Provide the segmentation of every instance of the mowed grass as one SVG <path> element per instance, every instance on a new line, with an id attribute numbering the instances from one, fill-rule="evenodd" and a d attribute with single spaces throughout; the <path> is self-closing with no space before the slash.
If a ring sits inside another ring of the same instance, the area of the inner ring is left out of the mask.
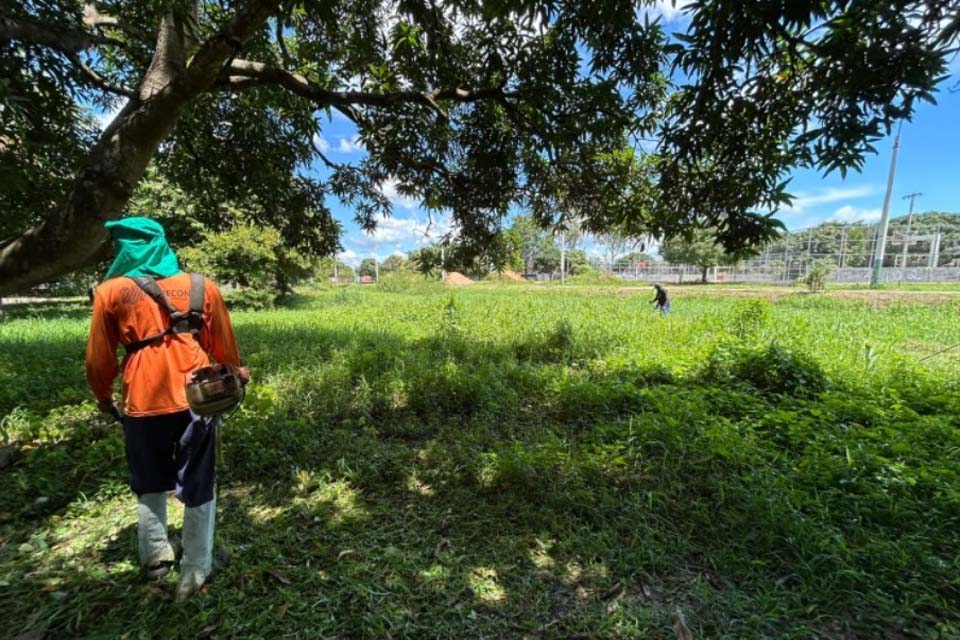
<path id="1" fill-rule="evenodd" d="M 95 413 L 82 377 L 88 311 L 79 304 L 16 310 L 0 324 L 0 436 L 18 457 L 0 476 L 0 636 L 32 638 L 675 638 L 679 615 L 695 638 L 956 638 L 960 632 L 960 349 L 920 362 L 920 358 L 960 341 L 957 304 L 883 304 L 797 294 L 771 302 L 708 296 L 680 296 L 666 319 L 651 311 L 644 296 L 604 290 L 510 286 L 461 289 L 396 286 L 392 290 L 350 287 L 304 293 L 280 311 L 234 314 L 240 345 L 256 379 L 243 409 L 223 427 L 218 543 L 233 553 L 232 565 L 207 591 L 181 607 L 172 603 L 172 581 L 149 586 L 138 576 L 134 498 L 128 493 L 120 430 Z"/>

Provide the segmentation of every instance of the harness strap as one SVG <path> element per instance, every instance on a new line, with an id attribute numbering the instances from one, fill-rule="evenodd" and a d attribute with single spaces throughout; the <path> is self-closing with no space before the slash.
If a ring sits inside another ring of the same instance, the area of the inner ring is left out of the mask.
<path id="1" fill-rule="evenodd" d="M 168 315 L 172 315 L 178 313 L 178 309 L 172 305 L 161 288 L 152 277 L 131 277 L 132 280 L 163 309 L 167 311 Z"/>
<path id="2" fill-rule="evenodd" d="M 189 312 L 202 315 L 204 307 L 205 295 L 205 278 L 202 274 L 190 273 L 190 289 Z"/>
<path id="3" fill-rule="evenodd" d="M 131 277 L 135 284 L 155 301 L 162 309 L 166 311 L 170 321 L 170 326 L 163 331 L 134 342 L 124 345 L 128 356 L 171 334 L 190 333 L 197 340 L 203 325 L 203 310 L 205 295 L 205 277 L 201 274 L 190 273 L 190 285 L 189 307 L 187 312 L 180 311 L 172 304 L 154 279 L 149 277 Z"/>
<path id="4" fill-rule="evenodd" d="M 148 346 L 152 343 L 164 337 L 169 334 L 173 334 L 172 326 L 161 332 L 135 342 L 124 345 L 125 350 L 128 356 Z"/>

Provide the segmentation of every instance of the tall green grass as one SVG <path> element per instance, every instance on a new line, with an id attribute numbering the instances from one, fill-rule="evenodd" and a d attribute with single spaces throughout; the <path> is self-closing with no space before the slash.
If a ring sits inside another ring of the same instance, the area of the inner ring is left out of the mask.
<path id="1" fill-rule="evenodd" d="M 142 585 L 135 566 L 135 509 L 126 488 L 122 441 L 116 427 L 94 413 L 82 379 L 85 309 L 51 309 L 0 322 L 0 437 L 17 451 L 17 461 L 0 475 L 0 615 L 12 635 L 32 630 L 56 637 L 270 637 L 443 638 L 456 637 L 672 637 L 671 616 L 680 608 L 697 638 L 951 638 L 960 633 L 960 460 L 959 355 L 950 352 L 921 363 L 919 359 L 960 340 L 956 305 L 874 305 L 802 294 L 770 302 L 704 296 L 676 298 L 672 315 L 660 317 L 641 296 L 608 291 L 514 286 L 456 290 L 399 283 L 392 287 L 335 288 L 296 297 L 294 308 L 234 315 L 239 341 L 256 379 L 243 408 L 224 428 L 219 542 L 234 552 L 234 561 L 224 577 L 184 608 L 171 604 L 171 584 Z"/>

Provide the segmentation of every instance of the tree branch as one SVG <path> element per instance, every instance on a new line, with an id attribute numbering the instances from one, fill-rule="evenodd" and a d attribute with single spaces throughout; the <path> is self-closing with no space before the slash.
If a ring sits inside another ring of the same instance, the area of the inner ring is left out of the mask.
<path id="1" fill-rule="evenodd" d="M 292 59 L 286 45 L 283 30 L 284 30 L 283 17 L 282 13 L 278 13 L 276 17 L 276 25 L 275 36 L 281 56 L 281 61 L 284 66 L 292 66 Z"/>
<path id="2" fill-rule="evenodd" d="M 238 53 L 244 44 L 257 30 L 263 26 L 271 14 L 277 10 L 281 0 L 250 0 L 241 6 L 233 17 L 223 29 L 207 40 L 200 46 L 182 77 L 180 82 L 188 92 L 198 92 L 206 90 L 216 81 L 226 62 Z"/>
<path id="3" fill-rule="evenodd" d="M 325 155 L 319 147 L 315 140 L 315 138 L 311 138 L 311 144 L 315 152 L 320 158 L 328 168 L 335 170 L 344 167 L 339 163 L 333 162 Z"/>
<path id="4" fill-rule="evenodd" d="M 422 91 L 409 90 L 384 93 L 357 91 L 329 91 L 309 82 L 304 76 L 258 62 L 243 60 L 234 60 L 224 71 L 218 86 L 233 90 L 241 90 L 259 86 L 279 86 L 320 106 L 347 107 L 357 105 L 377 107 L 394 106 L 400 104 L 421 104 L 437 112 L 442 118 L 449 118 L 440 107 L 438 101 L 446 100 L 459 103 L 468 103 L 489 100 L 501 100 L 520 97 L 518 93 L 506 92 L 501 87 L 466 89 L 461 87 Z"/>
<path id="5" fill-rule="evenodd" d="M 100 12 L 98 8 L 95 0 L 86 0 L 83 12 L 83 21 L 86 26 L 90 28 L 111 27 L 117 27 L 120 23 L 118 18 Z"/>
<path id="6" fill-rule="evenodd" d="M 361 115 L 350 105 L 335 105 L 334 108 L 341 113 L 359 127 L 363 124 Z"/>
<path id="7" fill-rule="evenodd" d="M 44 46 L 69 55 L 99 45 L 120 46 L 124 45 L 121 41 L 80 30 L 70 30 L 33 21 L 20 19 L 7 16 L 0 16 L 0 41 L 16 40 L 26 43 Z"/>
<path id="8" fill-rule="evenodd" d="M 97 73 L 94 69 L 85 64 L 77 53 L 68 53 L 67 56 L 70 61 L 81 70 L 94 85 L 107 92 L 112 93 L 134 99 L 137 95 L 135 91 L 121 86 L 115 85 L 110 82 Z"/>
<path id="9" fill-rule="evenodd" d="M 78 53 L 99 44 L 121 46 L 119 41 L 81 30 L 67 30 L 32 21 L 0 16 L 0 41 L 15 40 L 46 47 L 62 53 L 69 61 L 81 71 L 92 84 L 107 92 L 133 98 L 136 94 L 132 90 L 112 84 L 84 62 Z"/>

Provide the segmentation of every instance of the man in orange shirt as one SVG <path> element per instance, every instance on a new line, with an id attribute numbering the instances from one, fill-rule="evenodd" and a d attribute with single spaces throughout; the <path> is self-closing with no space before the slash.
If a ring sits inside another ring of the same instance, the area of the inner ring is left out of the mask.
<path id="1" fill-rule="evenodd" d="M 126 455 L 131 477 L 131 487 L 138 497 L 138 541 L 140 561 L 148 578 L 163 577 L 175 561 L 175 552 L 167 537 L 166 510 L 167 492 L 172 490 L 185 506 L 180 580 L 176 600 L 181 602 L 201 588 L 213 570 L 213 538 L 215 514 L 214 471 L 218 416 L 204 418 L 191 412 L 185 389 L 186 378 L 194 371 L 210 364 L 210 358 L 236 368 L 243 381 L 249 378 L 249 372 L 242 366 L 229 315 L 219 290 L 211 280 L 181 272 L 176 256 L 167 243 L 162 226 L 149 218 L 128 218 L 107 222 L 117 254 L 104 282 L 96 289 L 91 327 L 86 353 L 86 377 L 102 411 L 121 417 L 113 398 L 113 382 L 118 373 L 122 373 L 123 425 Z M 203 288 L 202 315 L 190 332 L 170 332 L 171 316 L 132 278 L 153 278 L 175 310 L 186 311 L 191 307 L 191 290 L 197 283 Z M 116 352 L 118 344 L 123 344 L 128 353 L 119 367 Z"/>

